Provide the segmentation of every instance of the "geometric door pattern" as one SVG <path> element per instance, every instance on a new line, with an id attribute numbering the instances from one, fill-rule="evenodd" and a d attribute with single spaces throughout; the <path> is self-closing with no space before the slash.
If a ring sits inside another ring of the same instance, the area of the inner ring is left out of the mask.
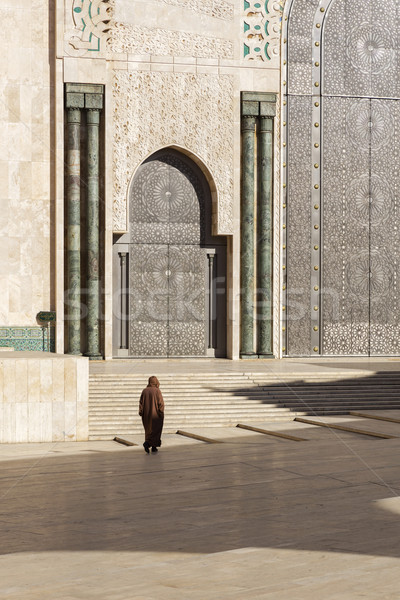
<path id="1" fill-rule="evenodd" d="M 394 150 L 399 144 L 398 133 L 394 124 L 400 124 L 400 102 L 392 100 L 349 98 L 325 98 L 324 105 L 327 115 L 325 126 L 324 213 L 323 221 L 324 243 L 323 286 L 333 292 L 324 294 L 323 313 L 323 346 L 325 354 L 387 355 L 398 354 L 400 345 L 398 272 L 399 250 L 399 208 L 397 199 L 399 176 Z"/>
<path id="2" fill-rule="evenodd" d="M 400 355 L 399 295 L 400 255 L 399 241 L 400 219 L 400 78 L 397 70 L 400 44 L 400 4 L 394 0 L 384 0 L 378 3 L 368 0 L 289 0 L 286 7 L 287 22 L 285 58 L 287 66 L 284 106 L 284 259 L 285 273 L 283 345 L 286 355 Z"/>
<path id="3" fill-rule="evenodd" d="M 207 260 L 206 249 L 200 246 L 204 240 L 204 191 L 196 173 L 174 152 L 165 152 L 143 163 L 136 174 L 130 193 L 130 259 L 129 278 L 130 300 L 130 355 L 159 357 L 178 356 L 204 356 L 206 352 L 206 276 Z"/>

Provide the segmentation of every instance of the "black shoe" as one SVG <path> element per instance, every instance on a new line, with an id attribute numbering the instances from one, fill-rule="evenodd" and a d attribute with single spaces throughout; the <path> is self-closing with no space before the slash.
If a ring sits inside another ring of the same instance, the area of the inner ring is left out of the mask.
<path id="1" fill-rule="evenodd" d="M 158 451 L 157 447 L 152 447 L 152 452 L 154 453 L 158 452 Z"/>
<path id="2" fill-rule="evenodd" d="M 143 445 L 144 449 L 146 453 L 149 453 L 149 446 L 148 442 L 144 442 Z"/>

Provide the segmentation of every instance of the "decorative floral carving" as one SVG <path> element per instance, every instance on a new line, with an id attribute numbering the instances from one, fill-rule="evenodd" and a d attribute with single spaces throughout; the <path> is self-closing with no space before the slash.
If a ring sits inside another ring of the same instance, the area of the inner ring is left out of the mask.
<path id="1" fill-rule="evenodd" d="M 375 75 L 383 72 L 392 66 L 395 55 L 396 42 L 393 38 L 391 31 L 387 29 L 378 23 L 363 22 L 355 27 L 349 35 L 346 44 L 347 54 L 353 67 L 365 74 L 371 75 Z"/>
<path id="2" fill-rule="evenodd" d="M 279 57 L 279 51 L 281 28 L 282 13 L 284 5 L 284 0 L 244 0 L 244 18 L 243 22 L 244 40 L 244 56 L 246 60 L 257 60 L 262 61 L 271 60 Z"/>
<path id="3" fill-rule="evenodd" d="M 114 0 L 72 0 L 71 11 L 71 20 L 73 23 L 73 29 L 65 33 L 65 49 L 66 53 L 74 56 L 82 56 L 91 51 L 99 52 L 101 48 L 101 43 L 102 39 L 109 30 L 114 4 Z"/>
<path id="4" fill-rule="evenodd" d="M 223 20 L 229 21 L 233 20 L 234 12 L 234 5 L 223 0 L 155 0 L 168 5 L 179 6 L 187 10 L 202 14 Z"/>
<path id="5" fill-rule="evenodd" d="M 209 58 L 233 58 L 234 46 L 232 41 L 209 36 L 197 35 L 180 31 L 171 31 L 158 28 L 147 28 L 124 23 L 116 22 L 110 31 L 107 43 L 109 51 L 117 53 L 150 54 L 162 56 L 187 56 Z"/>
<path id="6" fill-rule="evenodd" d="M 393 117 L 385 103 L 381 101 L 376 101 L 374 105 L 374 111 L 371 113 L 370 103 L 370 99 L 362 99 L 352 105 L 346 116 L 346 126 L 347 132 L 352 143 L 357 150 L 369 154 L 371 146 L 375 151 L 381 149 L 387 145 L 390 139 L 390 133 L 394 127 Z"/>
<path id="7" fill-rule="evenodd" d="M 351 261 L 347 265 L 346 273 L 350 291 L 355 297 L 358 303 L 367 303 L 373 299 L 383 299 L 388 293 L 392 284 L 393 274 L 390 259 L 383 253 L 377 250 L 363 250 L 351 257 Z"/>
<path id="8" fill-rule="evenodd" d="M 375 226 L 387 221 L 390 215 L 392 204 L 392 194 L 391 189 L 387 182 L 379 176 L 367 174 L 353 180 L 349 186 L 348 199 L 349 213 L 351 218 L 357 222 L 367 226 L 371 225 Z"/>
<path id="9" fill-rule="evenodd" d="M 114 169 L 113 178 L 114 200 L 114 231 L 123 231 L 127 230 L 127 194 L 130 181 L 138 166 L 151 154 L 162 147 L 175 146 L 186 149 L 201 159 L 213 174 L 218 195 L 217 220 L 217 232 L 222 235 L 231 234 L 233 227 L 233 136 L 234 129 L 233 90 L 233 76 L 225 75 L 149 72 L 130 72 L 118 70 L 114 74 L 113 101 L 114 129 L 113 159 Z"/>

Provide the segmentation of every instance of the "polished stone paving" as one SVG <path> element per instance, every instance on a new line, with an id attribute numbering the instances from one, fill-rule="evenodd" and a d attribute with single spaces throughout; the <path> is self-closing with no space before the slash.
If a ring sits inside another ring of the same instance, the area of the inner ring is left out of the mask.
<path id="1" fill-rule="evenodd" d="M 400 596 L 399 573 L 400 565 L 400 425 L 347 416 L 324 418 L 324 422 L 340 423 L 398 435 L 397 439 L 379 440 L 293 422 L 254 424 L 261 427 L 308 438 L 309 442 L 292 442 L 234 428 L 191 430 L 221 440 L 222 444 L 207 444 L 173 435 L 165 435 L 162 448 L 157 455 L 146 455 L 141 446 L 127 447 L 112 442 L 0 445 L 0 598 L 10 600 L 226 600 L 353 600 L 362 599 L 397 600 Z M 400 417 L 400 411 L 390 411 L 390 416 Z"/>

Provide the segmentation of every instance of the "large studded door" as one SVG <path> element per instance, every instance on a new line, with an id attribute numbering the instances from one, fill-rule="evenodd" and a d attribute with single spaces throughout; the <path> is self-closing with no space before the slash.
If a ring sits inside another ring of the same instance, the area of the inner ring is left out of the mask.
<path id="1" fill-rule="evenodd" d="M 400 251 L 399 244 L 400 211 L 399 206 L 400 174 L 398 150 L 400 139 L 400 79 L 398 72 L 400 41 L 400 4 L 393 0 L 383 0 L 378 4 L 372 0 L 288 0 L 286 7 L 288 17 L 288 49 L 284 51 L 287 64 L 287 92 L 284 103 L 284 226 L 284 266 L 282 347 L 287 355 L 400 355 L 399 300 Z"/>
<path id="2" fill-rule="evenodd" d="M 129 351 L 131 356 L 169 357 L 174 356 L 205 356 L 207 349 L 208 315 L 208 272 L 207 251 L 204 246 L 205 228 L 205 194 L 204 187 L 194 170 L 174 152 L 163 154 L 142 164 L 135 177 L 130 194 L 129 303 Z"/>

